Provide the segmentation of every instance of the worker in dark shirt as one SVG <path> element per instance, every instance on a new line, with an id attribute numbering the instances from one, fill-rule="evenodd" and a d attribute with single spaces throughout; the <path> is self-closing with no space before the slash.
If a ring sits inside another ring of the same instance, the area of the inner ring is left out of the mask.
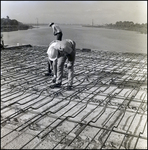
<path id="1" fill-rule="evenodd" d="M 56 35 L 56 40 L 60 40 L 61 42 L 63 34 L 61 28 L 56 24 L 52 22 L 52 23 L 49 24 L 49 26 L 53 29 L 53 33 L 55 37 Z M 44 76 L 52 76 L 52 67 L 53 61 L 49 60 L 47 66 L 48 64 L 48 72 L 44 74 L 46 75 Z"/>

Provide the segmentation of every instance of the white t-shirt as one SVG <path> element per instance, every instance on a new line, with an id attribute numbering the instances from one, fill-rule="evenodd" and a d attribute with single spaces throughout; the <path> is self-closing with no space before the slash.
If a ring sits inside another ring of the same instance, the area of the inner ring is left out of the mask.
<path id="1" fill-rule="evenodd" d="M 58 25 L 54 24 L 53 23 L 52 27 L 54 35 L 59 33 L 62 32 L 62 31 Z"/>
<path id="2" fill-rule="evenodd" d="M 69 54 L 73 51 L 72 47 L 73 41 L 69 39 L 66 39 L 61 41 L 57 40 L 56 40 L 50 43 L 49 47 L 47 51 L 47 55 L 50 50 L 50 47 L 53 47 L 58 50 L 61 51 L 66 52 L 64 53 Z"/>

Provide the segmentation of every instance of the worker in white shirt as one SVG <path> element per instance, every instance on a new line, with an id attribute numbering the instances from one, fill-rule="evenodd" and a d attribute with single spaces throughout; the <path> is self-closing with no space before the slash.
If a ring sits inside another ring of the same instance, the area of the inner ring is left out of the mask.
<path id="1" fill-rule="evenodd" d="M 69 39 L 65 39 L 61 41 L 57 40 L 56 40 L 50 43 L 49 47 L 47 51 L 48 56 L 49 60 L 53 61 L 53 72 L 54 76 L 52 81 L 56 83 L 50 87 L 53 88 L 60 88 L 62 84 L 62 80 L 63 74 L 64 64 L 67 58 L 68 79 L 67 88 L 67 90 L 71 90 L 73 84 L 74 68 L 75 57 L 76 49 L 75 51 L 76 44 L 75 42 Z"/>
<path id="2" fill-rule="evenodd" d="M 56 24 L 52 22 L 52 23 L 49 24 L 49 26 L 53 29 L 53 33 L 55 37 L 56 35 L 56 39 L 61 41 L 62 39 L 63 34 L 61 28 Z"/>
<path id="3" fill-rule="evenodd" d="M 56 35 L 56 40 L 60 40 L 61 42 L 63 34 L 61 28 L 56 24 L 52 22 L 52 23 L 49 24 L 49 26 L 53 29 L 53 33 L 55 37 Z M 44 74 L 46 75 L 44 76 L 52 76 L 52 67 L 53 61 L 48 60 L 50 61 L 47 62 L 48 64 L 47 63 L 48 67 L 48 72 Z"/>

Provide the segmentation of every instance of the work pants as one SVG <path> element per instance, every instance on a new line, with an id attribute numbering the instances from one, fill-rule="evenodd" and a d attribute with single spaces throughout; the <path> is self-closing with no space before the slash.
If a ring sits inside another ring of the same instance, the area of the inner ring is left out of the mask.
<path id="1" fill-rule="evenodd" d="M 62 40 L 62 36 L 63 36 L 62 32 L 58 33 L 56 35 L 56 40 L 60 40 L 61 41 Z"/>
<path id="2" fill-rule="evenodd" d="M 69 67 L 68 70 L 68 86 L 72 86 L 73 84 L 74 70 L 75 55 L 76 51 L 75 50 L 75 42 L 73 46 L 72 45 L 73 50 L 71 54 L 70 54 L 73 59 L 70 61 L 68 59 L 68 63 L 72 64 L 71 65 L 70 69 Z M 66 56 L 62 56 L 58 58 L 57 65 L 57 78 L 56 83 L 62 83 L 63 74 L 64 64 L 67 58 Z"/>

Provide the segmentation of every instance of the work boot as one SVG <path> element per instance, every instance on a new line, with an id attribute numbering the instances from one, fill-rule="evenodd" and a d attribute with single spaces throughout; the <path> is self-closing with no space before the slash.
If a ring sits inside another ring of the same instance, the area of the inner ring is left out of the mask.
<path id="1" fill-rule="evenodd" d="M 51 85 L 50 88 L 60 88 L 61 87 L 61 83 L 58 83 Z"/>
<path id="2" fill-rule="evenodd" d="M 53 76 L 53 74 L 51 73 L 45 73 L 45 76 Z"/>

